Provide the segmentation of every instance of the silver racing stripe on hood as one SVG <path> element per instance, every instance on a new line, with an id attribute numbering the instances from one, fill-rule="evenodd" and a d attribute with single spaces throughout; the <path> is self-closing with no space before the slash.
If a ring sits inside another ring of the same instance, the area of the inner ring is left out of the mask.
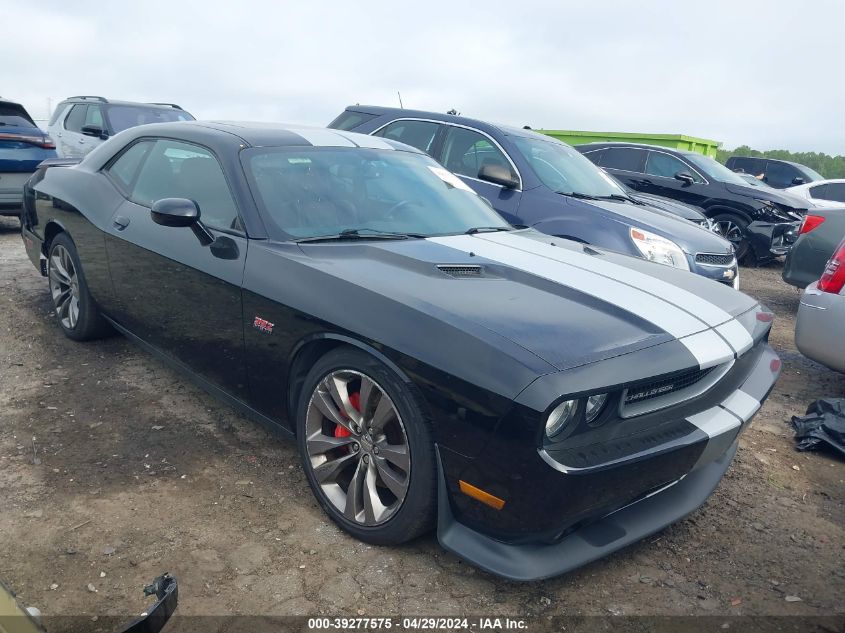
<path id="1" fill-rule="evenodd" d="M 477 255 L 572 288 L 618 307 L 651 323 L 678 339 L 696 359 L 703 369 L 729 360 L 751 347 L 752 339 L 748 331 L 721 308 L 683 289 L 651 276 L 593 256 L 576 252 L 510 233 L 450 236 L 427 239 L 429 241 L 460 250 L 473 252 Z M 724 332 L 712 328 L 723 325 Z"/>

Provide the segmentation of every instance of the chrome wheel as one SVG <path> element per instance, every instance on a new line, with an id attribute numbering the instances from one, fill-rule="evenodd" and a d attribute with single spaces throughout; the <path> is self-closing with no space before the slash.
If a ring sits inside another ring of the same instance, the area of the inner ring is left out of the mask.
<path id="1" fill-rule="evenodd" d="M 715 223 L 717 233 L 735 244 L 742 242 L 744 239 L 742 228 L 730 220 L 722 220 Z"/>
<path id="2" fill-rule="evenodd" d="M 372 378 L 353 370 L 342 369 L 333 371 L 322 379 L 312 393 L 306 413 L 305 428 L 305 447 L 314 478 L 325 496 L 346 519 L 363 526 L 377 526 L 389 520 L 401 506 L 407 494 L 410 478 L 410 453 L 407 435 L 398 410 L 388 395 Z"/>
<path id="3" fill-rule="evenodd" d="M 79 317 L 79 285 L 77 273 L 69 252 L 63 245 L 56 245 L 52 250 L 49 261 L 49 282 L 56 313 L 62 325 L 67 329 L 72 330 L 76 327 Z"/>

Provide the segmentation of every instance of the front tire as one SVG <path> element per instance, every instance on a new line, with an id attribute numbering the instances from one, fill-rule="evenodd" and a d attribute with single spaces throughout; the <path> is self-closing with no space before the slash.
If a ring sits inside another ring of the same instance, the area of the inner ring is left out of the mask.
<path id="1" fill-rule="evenodd" d="M 751 248 L 747 231 L 748 223 L 745 219 L 737 215 L 730 213 L 720 213 L 712 218 L 716 226 L 718 234 L 732 243 L 736 253 L 737 261 L 746 263 L 753 262 L 754 257 L 752 248 Z"/>
<path id="2" fill-rule="evenodd" d="M 409 541 L 430 529 L 434 521 L 436 496 L 436 468 L 430 424 L 417 395 L 395 372 L 373 357 L 359 350 L 343 347 L 329 352 L 316 363 L 305 379 L 297 410 L 297 439 L 303 466 L 309 483 L 320 505 L 335 523 L 360 540 L 377 545 L 393 545 Z"/>
<path id="3" fill-rule="evenodd" d="M 73 240 L 65 233 L 59 233 L 50 244 L 47 265 L 49 287 L 58 323 L 65 335 L 76 341 L 84 341 L 102 337 L 108 333 L 110 329 L 89 292 L 80 261 Z"/>

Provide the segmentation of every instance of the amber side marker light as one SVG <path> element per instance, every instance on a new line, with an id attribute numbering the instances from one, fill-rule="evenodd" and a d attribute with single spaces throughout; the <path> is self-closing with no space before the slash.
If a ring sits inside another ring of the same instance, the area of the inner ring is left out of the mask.
<path id="1" fill-rule="evenodd" d="M 497 510 L 501 510 L 505 504 L 505 500 L 499 498 L 462 480 L 459 480 L 459 484 L 461 492 Z"/>

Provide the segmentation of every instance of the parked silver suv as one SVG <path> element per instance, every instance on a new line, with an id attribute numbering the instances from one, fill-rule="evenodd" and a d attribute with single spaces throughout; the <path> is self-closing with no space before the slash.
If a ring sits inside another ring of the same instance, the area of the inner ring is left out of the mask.
<path id="1" fill-rule="evenodd" d="M 59 157 L 68 158 L 82 157 L 111 136 L 125 129 L 150 123 L 154 123 L 195 120 L 193 116 L 176 104 L 166 103 L 143 103 L 111 100 L 98 96 L 75 96 L 62 101 L 55 109 L 48 123 L 48 133 L 55 143 Z"/>

